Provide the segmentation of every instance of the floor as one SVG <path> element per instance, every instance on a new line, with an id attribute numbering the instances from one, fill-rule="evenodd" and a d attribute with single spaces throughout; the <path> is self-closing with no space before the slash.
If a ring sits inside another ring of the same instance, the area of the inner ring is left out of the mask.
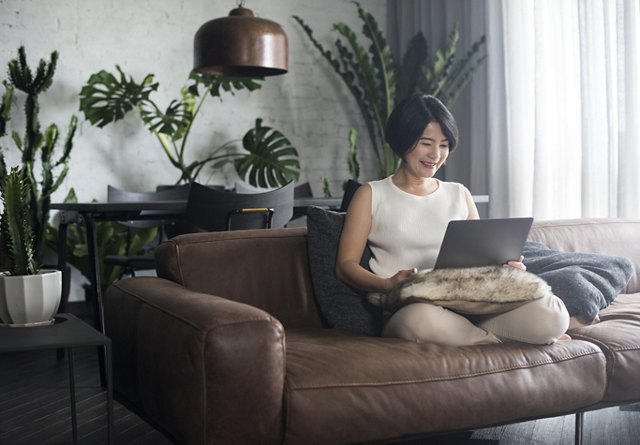
<path id="1" fill-rule="evenodd" d="M 54 351 L 38 351 L 0 355 L 0 445 L 65 444 L 72 443 L 67 370 L 67 361 L 57 359 Z M 423 440 L 404 441 L 400 445 L 483 445 L 487 444 L 510 445 L 556 445 L 572 444 L 574 436 L 574 416 L 563 416 L 554 418 L 515 424 Z M 80 444 L 100 445 L 106 443 L 106 397 L 99 384 L 96 348 L 76 348 L 75 361 L 79 439 Z M 583 445 L 635 445 L 640 443 L 640 404 L 605 409 L 584 414 Z M 172 442 L 119 403 L 115 401 L 115 424 L 117 444 L 167 445 Z"/>
<path id="2" fill-rule="evenodd" d="M 0 355 L 0 445 L 71 444 L 72 440 L 68 379 L 68 366 L 66 360 L 58 360 L 55 351 L 35 351 Z M 96 347 L 75 348 L 74 361 L 79 444 L 104 445 L 107 439 L 106 420 L 106 392 L 100 387 Z M 172 443 L 161 434 L 116 401 L 113 406 L 117 444 L 161 445 Z"/>

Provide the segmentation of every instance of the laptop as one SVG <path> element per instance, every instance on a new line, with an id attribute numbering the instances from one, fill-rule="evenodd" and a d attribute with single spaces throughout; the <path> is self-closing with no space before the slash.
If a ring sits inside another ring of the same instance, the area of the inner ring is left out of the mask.
<path id="1" fill-rule="evenodd" d="M 456 220 L 450 221 L 447 227 L 434 268 L 434 269 L 472 267 L 504 264 L 511 260 L 518 260 L 521 255 L 533 221 L 533 217 L 520 217 L 518 218 L 504 218 L 469 220 Z"/>

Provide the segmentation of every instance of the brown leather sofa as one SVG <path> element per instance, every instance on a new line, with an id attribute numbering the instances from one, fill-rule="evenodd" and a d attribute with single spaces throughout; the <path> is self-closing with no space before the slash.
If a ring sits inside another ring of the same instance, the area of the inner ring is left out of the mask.
<path id="1" fill-rule="evenodd" d="M 140 277 L 122 280 L 110 286 L 105 298 L 106 331 L 112 341 L 116 395 L 181 444 L 324 444 L 374 442 L 379 443 L 574 413 L 640 401 L 640 234 L 640 221 L 598 220 L 536 221 L 530 237 L 558 250 L 606 253 L 625 256 L 633 261 L 637 271 L 625 293 L 599 314 L 602 322 L 570 331 L 573 340 L 542 346 L 515 343 L 469 347 L 443 347 L 387 338 L 370 337 L 324 328 L 314 301 L 308 270 L 306 228 L 192 234 L 174 238 L 157 249 L 158 277 Z"/>

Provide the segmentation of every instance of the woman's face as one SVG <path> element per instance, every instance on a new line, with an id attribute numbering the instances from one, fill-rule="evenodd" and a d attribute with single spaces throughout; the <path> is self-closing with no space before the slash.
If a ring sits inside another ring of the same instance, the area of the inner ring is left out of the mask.
<path id="1" fill-rule="evenodd" d="M 409 151 L 404 157 L 404 164 L 406 169 L 413 175 L 419 177 L 433 177 L 437 171 L 445 162 L 449 154 L 449 142 L 442 132 L 440 124 L 436 122 L 431 122 L 427 126 L 414 148 Z"/>

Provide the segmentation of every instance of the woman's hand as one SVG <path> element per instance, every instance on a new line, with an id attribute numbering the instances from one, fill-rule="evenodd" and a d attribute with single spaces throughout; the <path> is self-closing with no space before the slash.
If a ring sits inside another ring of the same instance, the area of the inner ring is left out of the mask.
<path id="1" fill-rule="evenodd" d="M 396 286 L 405 281 L 410 277 L 418 272 L 416 268 L 411 269 L 403 270 L 398 271 L 395 275 L 386 279 L 385 284 L 386 292 L 390 291 Z"/>
<path id="2" fill-rule="evenodd" d="M 521 256 L 520 257 L 518 261 L 513 260 L 506 263 L 505 266 L 507 266 L 526 271 L 527 268 L 523 262 L 524 258 L 525 257 Z"/>

